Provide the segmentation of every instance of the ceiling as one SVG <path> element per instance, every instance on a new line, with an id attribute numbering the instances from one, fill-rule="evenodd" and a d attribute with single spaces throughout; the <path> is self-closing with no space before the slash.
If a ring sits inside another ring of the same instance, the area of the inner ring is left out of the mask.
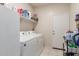
<path id="1" fill-rule="evenodd" d="M 44 6 L 51 5 L 61 4 L 65 4 L 70 5 L 70 3 L 29 3 L 34 7 Z"/>
<path id="2" fill-rule="evenodd" d="M 54 3 L 29 3 L 34 7 L 43 6 L 52 4 Z"/>

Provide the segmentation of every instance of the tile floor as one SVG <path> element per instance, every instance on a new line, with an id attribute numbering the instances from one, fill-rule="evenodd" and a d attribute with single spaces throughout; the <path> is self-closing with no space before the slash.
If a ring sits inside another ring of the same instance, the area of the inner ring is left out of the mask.
<path id="1" fill-rule="evenodd" d="M 46 46 L 40 56 L 63 56 L 63 51 L 50 48 L 46 48 Z"/>

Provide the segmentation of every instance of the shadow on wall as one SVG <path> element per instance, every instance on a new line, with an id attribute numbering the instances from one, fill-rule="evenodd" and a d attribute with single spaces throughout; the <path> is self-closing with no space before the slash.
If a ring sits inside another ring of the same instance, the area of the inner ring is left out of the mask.
<path id="1" fill-rule="evenodd" d="M 27 21 L 23 19 L 20 18 L 20 31 L 32 31 L 33 27 L 33 23 L 29 21 Z"/>

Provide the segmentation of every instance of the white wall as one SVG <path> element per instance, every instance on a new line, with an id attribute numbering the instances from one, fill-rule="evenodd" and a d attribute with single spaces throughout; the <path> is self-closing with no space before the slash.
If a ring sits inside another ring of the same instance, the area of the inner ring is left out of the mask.
<path id="1" fill-rule="evenodd" d="M 73 3 L 69 6 L 71 6 L 70 11 L 70 19 L 71 27 L 70 25 L 71 29 L 72 30 L 74 31 L 76 27 L 75 20 L 76 16 L 74 15 L 79 14 L 79 3 Z"/>
<path id="2" fill-rule="evenodd" d="M 35 7 L 34 11 L 35 9 L 35 13 L 39 14 L 38 15 L 39 21 L 37 26 L 36 29 L 37 32 L 43 33 L 45 41 L 45 45 L 48 46 L 52 46 L 52 41 L 53 37 L 52 33 L 53 27 L 53 14 L 60 13 L 69 12 L 69 6 L 70 8 L 69 4 L 50 4 L 46 6 L 43 6 Z"/>

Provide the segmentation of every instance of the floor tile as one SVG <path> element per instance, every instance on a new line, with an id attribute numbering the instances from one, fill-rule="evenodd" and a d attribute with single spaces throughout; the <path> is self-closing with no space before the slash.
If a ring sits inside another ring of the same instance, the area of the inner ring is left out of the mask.
<path id="1" fill-rule="evenodd" d="M 41 56 L 63 56 L 63 51 L 50 48 L 44 48 L 43 52 L 42 52 Z"/>

